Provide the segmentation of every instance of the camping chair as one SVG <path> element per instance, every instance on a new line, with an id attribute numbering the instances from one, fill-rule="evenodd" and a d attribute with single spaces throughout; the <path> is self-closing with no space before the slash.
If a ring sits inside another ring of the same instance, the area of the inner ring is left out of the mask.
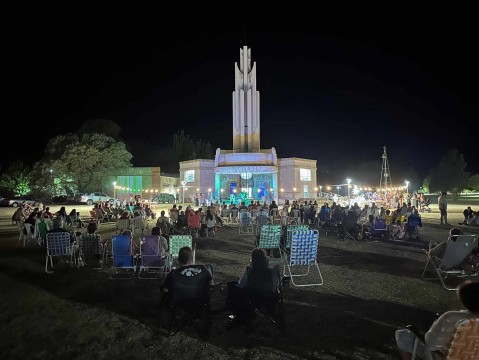
<path id="1" fill-rule="evenodd" d="M 132 228 L 131 227 L 130 220 L 128 219 L 118 219 L 116 222 L 116 233 L 119 234 L 126 230 L 130 230 L 130 232 Z"/>
<path id="2" fill-rule="evenodd" d="M 237 223 L 238 223 L 238 216 L 239 210 L 235 208 L 230 210 L 230 224 Z"/>
<path id="3" fill-rule="evenodd" d="M 250 213 L 246 211 L 240 211 L 239 216 L 239 234 L 242 235 L 253 235 L 253 224 L 252 220 L 251 213 Z"/>
<path id="4" fill-rule="evenodd" d="M 283 270 L 285 276 L 289 276 L 293 285 L 298 287 L 305 286 L 318 286 L 323 285 L 323 278 L 317 262 L 317 256 L 318 240 L 319 234 L 317 230 L 310 230 L 306 231 L 293 231 L 292 236 L 291 253 L 285 255 L 285 264 Z M 308 282 L 300 284 L 294 281 L 299 277 L 305 277 L 309 275 L 311 266 L 317 269 L 319 277 L 319 282 Z M 298 273 L 293 270 L 296 268 L 303 268 L 308 267 L 305 273 Z"/>
<path id="5" fill-rule="evenodd" d="M 265 318 L 280 329 L 285 329 L 282 289 L 282 282 L 280 274 L 279 265 L 276 266 L 269 268 L 267 272 L 254 272 L 252 268 L 248 266 L 247 268 L 248 274 L 248 285 L 247 289 L 249 294 L 249 303 L 254 313 L 261 316 L 261 319 L 255 324 L 250 324 L 250 329 L 254 329 L 262 323 Z"/>
<path id="6" fill-rule="evenodd" d="M 470 319 L 464 319 L 459 321 L 455 326 L 455 331 L 449 346 L 446 360 L 474 360 L 479 358 L 479 318 L 474 318 Z M 412 356 L 412 360 L 416 359 L 416 353 L 419 342 L 424 343 L 424 334 L 420 333 L 413 327 L 408 327 L 408 329 L 412 331 L 416 336 L 414 343 L 414 350 Z M 426 360 L 434 360 L 435 358 L 434 352 L 428 349 L 426 345 L 424 347 Z"/>
<path id="7" fill-rule="evenodd" d="M 222 208 L 220 214 L 221 219 L 223 223 L 224 224 L 228 224 L 230 219 L 229 216 L 229 210 L 226 208 Z"/>
<path id="8" fill-rule="evenodd" d="M 136 265 L 134 261 L 133 250 L 133 240 L 131 235 L 113 235 L 112 238 L 112 256 L 113 262 L 112 269 L 113 273 L 110 275 L 110 279 L 133 279 L 135 275 L 136 271 Z M 132 269 L 133 271 L 132 276 L 124 276 L 128 274 Z"/>
<path id="9" fill-rule="evenodd" d="M 281 224 L 281 216 L 278 210 L 278 208 L 272 208 L 269 212 L 269 213 L 271 224 Z"/>
<path id="10" fill-rule="evenodd" d="M 140 247 L 140 264 L 138 274 L 138 279 L 155 279 L 155 277 L 148 276 L 144 276 L 144 273 L 155 274 L 165 274 L 170 271 L 170 265 L 171 263 L 168 257 L 168 255 L 163 253 L 160 248 L 160 237 L 156 235 L 148 235 L 142 237 Z"/>
<path id="11" fill-rule="evenodd" d="M 144 219 L 139 217 L 138 217 L 131 220 L 131 226 L 132 234 L 140 236 L 142 236 L 146 227 L 146 223 Z"/>
<path id="12" fill-rule="evenodd" d="M 77 266 L 79 269 L 83 261 L 83 266 L 87 266 L 87 259 L 93 260 L 97 263 L 97 267 L 93 267 L 96 269 L 103 269 L 104 259 L 105 254 L 103 243 L 100 234 L 82 234 L 78 239 L 78 243 L 79 251 L 78 255 L 81 260 L 77 262 Z"/>
<path id="13" fill-rule="evenodd" d="M 301 222 L 301 214 L 299 209 L 298 208 L 294 208 L 291 210 L 290 223 L 293 224 L 299 225 Z"/>
<path id="14" fill-rule="evenodd" d="M 371 240 L 376 239 L 387 239 L 388 237 L 388 229 L 386 221 L 386 219 L 380 218 L 376 218 L 373 223 L 371 229 L 370 236 Z"/>
<path id="15" fill-rule="evenodd" d="M 191 272 L 195 272 L 208 271 L 212 274 L 212 268 L 208 269 L 206 265 L 189 265 L 185 271 L 174 270 L 171 272 L 172 280 L 172 287 L 166 294 L 169 313 L 170 313 L 168 330 L 169 336 L 173 336 L 181 330 L 187 325 L 193 324 L 195 320 L 200 320 L 201 325 L 200 329 L 203 335 L 207 335 L 210 327 L 210 283 L 206 282 L 204 277 L 198 276 L 191 276 Z M 174 325 L 177 325 L 175 330 Z"/>
<path id="16" fill-rule="evenodd" d="M 189 247 L 192 249 L 193 253 L 193 258 L 192 263 L 195 264 L 195 246 L 193 246 L 192 240 L 192 236 L 190 235 L 171 235 L 169 238 L 169 250 L 170 256 L 172 261 L 177 258 L 179 254 L 179 250 L 183 247 Z"/>
<path id="17" fill-rule="evenodd" d="M 263 225 L 260 232 L 259 239 L 257 247 L 265 250 L 269 256 L 271 250 L 273 251 L 273 255 L 282 259 L 281 244 L 281 225 Z"/>
<path id="18" fill-rule="evenodd" d="M 70 233 L 66 232 L 54 232 L 46 234 L 46 258 L 45 269 L 46 273 L 50 274 L 54 272 L 48 269 L 48 263 L 50 259 L 50 267 L 54 269 L 52 258 L 62 256 L 69 256 L 72 263 L 73 259 L 72 246 L 70 242 Z"/>
<path id="19" fill-rule="evenodd" d="M 421 217 L 416 215 L 412 215 L 407 218 L 407 222 L 405 224 L 405 230 L 411 240 L 412 239 L 419 240 L 419 235 L 418 231 L 419 227 L 422 227 L 422 224 Z"/>
<path id="20" fill-rule="evenodd" d="M 469 260 L 474 249 L 477 249 L 478 245 L 478 235 L 453 235 L 445 244 L 441 244 L 438 246 L 445 246 L 444 254 L 441 259 L 440 254 L 435 254 L 434 249 L 425 250 L 426 254 L 426 263 L 422 275 L 423 279 L 429 280 L 437 278 L 428 278 L 424 276 L 430 264 L 445 289 L 450 290 L 456 290 L 456 287 L 449 287 L 444 280 L 450 275 L 458 277 L 476 276 L 478 273 L 477 263 L 476 265 L 468 263 Z"/>

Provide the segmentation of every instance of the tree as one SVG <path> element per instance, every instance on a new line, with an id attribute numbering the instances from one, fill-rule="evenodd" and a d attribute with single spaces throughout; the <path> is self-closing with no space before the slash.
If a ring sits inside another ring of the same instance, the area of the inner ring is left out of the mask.
<path id="1" fill-rule="evenodd" d="M 24 163 L 20 162 L 14 162 L 8 167 L 0 177 L 0 187 L 5 188 L 9 192 L 16 196 L 23 195 L 30 193 L 30 171 Z"/>
<path id="2" fill-rule="evenodd" d="M 105 119 L 89 119 L 84 122 L 76 133 L 80 136 L 87 134 L 93 134 L 97 133 L 99 134 L 103 134 L 112 138 L 118 141 L 121 141 L 120 133 L 122 128 L 115 122 L 111 120 Z"/>
<path id="3" fill-rule="evenodd" d="M 189 135 L 185 134 L 183 130 L 174 134 L 172 146 L 175 155 L 179 161 L 183 161 L 197 159 L 210 159 L 214 158 L 214 154 L 210 143 L 200 140 L 196 141 L 191 139 Z"/>
<path id="4" fill-rule="evenodd" d="M 111 137 L 103 134 L 90 134 L 86 133 L 80 136 L 71 134 L 57 136 L 48 142 L 44 159 L 38 167 L 43 173 L 48 169 L 52 169 L 54 176 L 55 185 L 66 192 L 66 188 L 74 186 L 81 192 L 92 192 L 101 190 L 104 183 L 113 173 L 129 167 L 131 167 L 132 154 L 127 151 L 124 143 L 117 141 Z"/>
<path id="5" fill-rule="evenodd" d="M 479 174 L 475 174 L 470 177 L 468 182 L 468 186 L 471 190 L 478 191 L 479 191 Z"/>
<path id="6" fill-rule="evenodd" d="M 456 149 L 450 149 L 444 156 L 436 167 L 431 170 L 429 175 L 430 183 L 430 191 L 434 192 L 439 191 L 451 191 L 455 196 L 467 186 L 470 174 L 464 171 L 467 165 L 462 154 Z"/>

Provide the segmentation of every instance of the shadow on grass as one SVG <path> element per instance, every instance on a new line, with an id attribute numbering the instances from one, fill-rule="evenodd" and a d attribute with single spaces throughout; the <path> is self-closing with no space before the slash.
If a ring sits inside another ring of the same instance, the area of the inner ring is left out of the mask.
<path id="1" fill-rule="evenodd" d="M 308 358 L 317 357 L 318 352 L 346 358 L 359 353 L 370 355 L 373 350 L 385 357 L 397 358 L 394 340 L 394 331 L 400 326 L 411 324 L 426 329 L 434 319 L 434 313 L 392 302 L 362 299 L 351 295 L 326 293 L 287 287 L 284 292 L 285 303 L 286 329 L 282 333 L 265 320 L 253 333 L 245 332 L 243 328 L 237 327 L 227 330 L 223 324 L 229 313 L 225 305 L 226 293 L 218 289 L 212 293 L 212 304 L 213 322 L 209 342 L 222 348 L 232 350 L 241 348 L 266 347 Z M 73 268 L 57 269 L 55 273 L 50 275 L 44 273 L 39 265 L 44 263 L 44 251 L 40 249 L 6 251 L 0 255 L 0 270 L 10 278 L 42 288 L 60 298 L 75 302 L 80 302 L 94 308 L 100 308 L 135 319 L 154 329 L 166 329 L 168 314 L 165 308 L 160 307 L 161 297 L 160 286 L 164 280 L 109 280 L 110 269 L 99 271 L 88 269 L 79 271 Z M 412 276 L 407 260 L 383 255 L 352 252 L 345 250 L 325 248 L 320 259 L 327 264 L 369 271 L 382 271 L 395 275 Z M 194 337 L 199 336 L 188 326 L 183 332 Z M 411 260 L 410 267 L 417 270 L 417 263 Z M 252 249 L 244 244 L 245 252 Z M 158 333 L 165 335 L 165 330 Z"/>

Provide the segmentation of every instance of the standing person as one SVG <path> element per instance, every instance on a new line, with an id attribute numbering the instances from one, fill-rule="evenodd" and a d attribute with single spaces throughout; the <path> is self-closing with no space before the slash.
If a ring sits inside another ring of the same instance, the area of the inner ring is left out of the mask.
<path id="1" fill-rule="evenodd" d="M 448 224 L 447 221 L 447 192 L 442 192 L 438 199 L 438 204 L 440 212 L 440 224 Z"/>
<path id="2" fill-rule="evenodd" d="M 195 193 L 194 197 L 195 205 L 196 208 L 199 207 L 199 197 L 198 193 Z"/>

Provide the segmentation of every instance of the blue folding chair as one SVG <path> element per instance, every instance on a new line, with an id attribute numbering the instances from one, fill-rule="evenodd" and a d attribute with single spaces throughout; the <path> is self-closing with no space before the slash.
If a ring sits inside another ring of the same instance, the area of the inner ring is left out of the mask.
<path id="1" fill-rule="evenodd" d="M 324 281 L 317 261 L 317 251 L 319 234 L 317 230 L 299 230 L 292 233 L 291 253 L 285 255 L 285 264 L 283 270 L 285 276 L 289 276 L 293 285 L 298 287 L 309 286 L 318 286 L 323 285 Z M 311 282 L 307 282 L 306 278 L 310 273 L 310 267 L 316 268 L 320 280 L 317 282 L 316 278 Z M 295 268 L 304 269 L 306 266 L 306 272 L 296 273 Z M 305 279 L 301 284 L 296 281 L 298 277 Z"/>
<path id="2" fill-rule="evenodd" d="M 133 241 L 131 235 L 113 235 L 112 238 L 112 256 L 113 262 L 112 269 L 113 273 L 111 274 L 110 279 L 130 279 L 134 278 L 136 271 L 136 265 L 134 260 L 133 251 Z M 132 272 L 131 276 L 125 276 L 125 274 L 128 275 Z"/>

